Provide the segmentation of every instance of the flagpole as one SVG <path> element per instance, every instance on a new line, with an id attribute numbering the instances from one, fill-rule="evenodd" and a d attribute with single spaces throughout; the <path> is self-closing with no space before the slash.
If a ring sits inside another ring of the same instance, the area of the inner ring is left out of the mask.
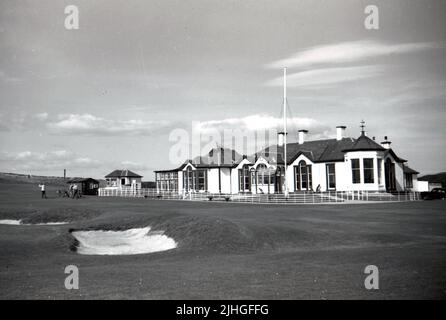
<path id="1" fill-rule="evenodd" d="M 283 112 L 284 140 L 284 183 L 285 185 L 284 192 L 286 199 L 288 196 L 287 173 L 287 85 L 286 78 L 287 74 L 287 70 L 286 66 L 283 70 L 284 77 L 283 82 Z"/>

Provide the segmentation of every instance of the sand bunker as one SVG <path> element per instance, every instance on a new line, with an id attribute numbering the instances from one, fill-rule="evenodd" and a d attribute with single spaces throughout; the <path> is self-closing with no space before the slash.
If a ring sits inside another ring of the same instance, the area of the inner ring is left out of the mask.
<path id="1" fill-rule="evenodd" d="M 69 223 L 67 222 L 46 222 L 48 223 L 43 223 L 27 224 L 28 225 L 64 225 Z"/>
<path id="2" fill-rule="evenodd" d="M 0 224 L 13 225 L 63 225 L 68 223 L 66 222 L 56 222 L 38 223 L 33 224 L 31 223 L 22 223 L 22 220 L 3 219 L 4 220 L 0 220 Z"/>
<path id="3" fill-rule="evenodd" d="M 72 234 L 78 241 L 77 252 L 86 255 L 129 255 L 150 253 L 168 250 L 176 248 L 177 244 L 174 240 L 159 232 L 150 233 L 150 227 L 144 228 L 137 228 L 120 231 L 106 231 L 102 230 L 90 231 L 73 231 Z"/>
<path id="4" fill-rule="evenodd" d="M 11 225 L 19 225 L 21 224 L 21 220 L 4 219 L 2 220 L 0 220 L 0 224 Z"/>

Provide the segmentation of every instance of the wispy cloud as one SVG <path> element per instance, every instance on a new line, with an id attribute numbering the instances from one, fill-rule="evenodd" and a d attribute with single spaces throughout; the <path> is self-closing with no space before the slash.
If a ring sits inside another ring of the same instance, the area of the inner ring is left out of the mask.
<path id="1" fill-rule="evenodd" d="M 384 72 L 384 68 L 380 66 L 357 66 L 354 67 L 325 68 L 299 72 L 291 74 L 287 76 L 287 85 L 291 87 L 326 87 L 336 85 L 340 83 L 348 82 L 363 79 L 374 77 L 380 75 Z M 267 82 L 266 85 L 271 86 L 282 86 L 283 80 L 282 78 L 277 78 Z"/>
<path id="2" fill-rule="evenodd" d="M 327 45 L 314 46 L 301 51 L 286 58 L 275 61 L 267 65 L 267 67 L 274 68 L 292 67 L 297 68 L 304 68 L 316 65 L 327 64 L 349 63 L 363 60 L 370 58 L 396 54 L 400 54 L 438 48 L 444 47 L 444 44 L 431 42 L 408 43 L 392 44 L 368 40 L 361 40 Z"/>
<path id="3" fill-rule="evenodd" d="M 20 82 L 23 80 L 20 78 L 8 75 L 7 73 L 1 70 L 0 71 L 0 82 L 14 83 L 15 82 Z"/>
<path id="4" fill-rule="evenodd" d="M 56 151 L 42 152 L 27 151 L 15 152 L 2 152 L 0 155 L 0 161 L 6 163 L 10 164 L 10 167 L 22 170 L 44 171 L 49 170 L 61 170 L 65 168 L 74 168 L 78 169 L 87 168 L 99 168 L 102 162 L 86 157 L 82 157 L 77 155 L 73 152 L 65 150 L 54 150 Z"/>
<path id="5" fill-rule="evenodd" d="M 91 114 L 69 114 L 67 115 L 61 115 L 58 120 L 47 123 L 47 127 L 49 128 L 51 133 L 60 134 L 108 135 L 147 135 L 171 128 L 172 124 L 170 121 L 160 120 L 154 120 L 150 121 L 137 119 L 123 120 L 119 120 L 107 119 L 102 117 L 98 117 Z"/>
<path id="6" fill-rule="evenodd" d="M 257 114 L 239 118 L 232 118 L 217 120 L 202 121 L 198 123 L 195 129 L 200 132 L 205 133 L 214 130 L 220 131 L 227 130 L 256 131 L 275 129 L 281 130 L 283 123 L 282 118 L 275 117 L 265 114 Z M 323 133 L 330 129 L 324 124 L 312 118 L 307 118 L 293 117 L 288 119 L 288 124 L 290 128 L 306 129 L 316 133 Z"/>
<path id="7" fill-rule="evenodd" d="M 116 160 L 108 160 L 102 161 L 89 157 L 84 156 L 68 150 L 61 149 L 45 152 L 28 151 L 30 150 L 14 152 L 0 152 L 0 163 L 2 167 L 19 172 L 44 172 L 53 171 L 62 172 L 63 169 L 68 169 L 69 172 L 83 172 L 94 169 L 109 168 L 110 171 L 114 169 L 128 169 L 140 171 L 146 171 L 152 169 L 144 163 L 126 160 L 122 161 Z"/>
<path id="8" fill-rule="evenodd" d="M 120 164 L 116 167 L 122 168 L 134 170 L 146 170 L 153 169 L 146 164 L 138 162 L 125 160 L 119 163 Z"/>

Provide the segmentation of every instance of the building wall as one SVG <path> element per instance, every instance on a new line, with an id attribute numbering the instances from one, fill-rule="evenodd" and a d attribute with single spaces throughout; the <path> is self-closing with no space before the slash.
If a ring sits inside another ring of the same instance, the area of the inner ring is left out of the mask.
<path id="1" fill-rule="evenodd" d="M 131 177 L 132 178 L 126 177 L 119 177 L 117 178 L 110 178 L 111 181 L 115 180 L 115 182 L 116 182 L 114 186 L 109 186 L 107 187 L 114 188 L 120 188 L 118 189 L 134 187 L 140 189 L 141 187 L 141 178 Z M 125 179 L 124 184 L 122 184 L 122 179 Z"/>
<path id="2" fill-rule="evenodd" d="M 211 193 L 218 193 L 219 191 L 219 170 L 216 168 L 210 168 L 212 169 L 208 169 L 208 176 L 207 174 L 208 180 L 208 191 Z"/>
<path id="3" fill-rule="evenodd" d="M 404 171 L 403 164 L 401 163 L 395 163 L 395 167 L 396 185 L 397 191 L 403 191 L 405 190 L 404 175 Z"/>
<path id="4" fill-rule="evenodd" d="M 337 162 L 335 163 L 336 183 L 336 191 L 346 191 L 348 190 L 352 180 L 351 175 L 351 168 L 347 167 L 350 165 L 349 164 L 346 160 L 341 162 Z"/>
<path id="5" fill-rule="evenodd" d="M 221 186 L 222 184 L 221 191 L 223 193 L 231 193 L 231 169 L 229 168 L 221 168 Z"/>
<path id="6" fill-rule="evenodd" d="M 442 183 L 429 182 L 428 185 L 428 191 L 432 191 L 432 189 L 437 188 L 441 188 L 443 187 Z"/>
<path id="7" fill-rule="evenodd" d="M 239 172 L 237 168 L 232 168 L 231 171 L 231 193 L 235 194 L 239 192 Z"/>
<path id="8" fill-rule="evenodd" d="M 412 182 L 412 188 L 410 188 L 407 190 L 405 191 L 418 191 L 418 175 L 416 174 L 411 174 L 412 180 L 411 178 Z"/>
<path id="9" fill-rule="evenodd" d="M 404 183 L 403 164 L 396 162 L 390 155 L 385 158 L 383 152 L 379 151 L 357 151 L 346 153 L 344 162 L 334 162 L 336 175 L 336 191 L 357 191 L 361 190 L 374 191 L 386 191 L 385 180 L 385 161 L 389 156 L 395 165 L 395 173 L 396 187 L 397 191 L 404 191 Z M 301 154 L 293 163 L 288 166 L 287 173 L 287 182 L 289 191 L 292 192 L 296 190 L 295 183 L 295 169 L 302 159 L 308 164 L 312 164 L 312 189 L 315 191 L 320 184 L 320 191 L 327 191 L 327 172 L 326 167 L 327 163 L 314 163 L 305 156 Z M 369 158 L 373 159 L 373 183 L 364 183 L 364 158 Z M 352 159 L 359 159 L 360 177 L 360 183 L 353 183 L 352 170 Z M 378 159 L 381 159 L 380 169 L 378 169 L 379 162 Z"/>

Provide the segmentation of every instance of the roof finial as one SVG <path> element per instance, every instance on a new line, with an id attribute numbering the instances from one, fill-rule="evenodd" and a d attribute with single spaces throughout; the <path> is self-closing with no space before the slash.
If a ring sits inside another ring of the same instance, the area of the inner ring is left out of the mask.
<path id="1" fill-rule="evenodd" d="M 361 135 L 365 135 L 365 129 L 364 131 L 365 127 L 365 121 L 363 120 L 362 119 L 360 123 L 362 124 L 360 125 L 361 131 Z"/>

